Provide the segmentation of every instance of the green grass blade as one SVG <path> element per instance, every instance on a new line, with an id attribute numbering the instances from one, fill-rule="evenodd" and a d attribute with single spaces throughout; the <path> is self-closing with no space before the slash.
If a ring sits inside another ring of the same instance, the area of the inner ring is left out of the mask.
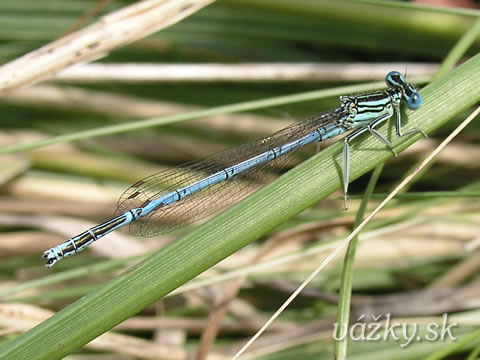
<path id="1" fill-rule="evenodd" d="M 337 314 L 337 339 L 335 344 L 336 348 L 336 359 L 341 360 L 347 359 L 348 330 L 353 279 L 353 275 L 356 250 L 358 242 L 358 234 L 350 241 L 345 258 L 342 271 Z M 371 198 L 378 180 L 382 172 L 384 164 L 382 163 L 373 172 L 369 182 L 355 219 L 354 228 L 360 225 L 363 220 L 368 203 Z"/>
<path id="2" fill-rule="evenodd" d="M 181 239 L 164 248 L 58 313 L 44 322 L 0 348 L 0 359 L 59 359 L 77 349 L 162 297 L 239 249 L 247 245 L 339 188 L 341 184 L 340 168 L 342 143 L 338 143 L 296 167 L 279 179 L 213 219 Z M 429 132 L 435 130 L 454 116 L 480 100 L 480 55 L 477 55 L 447 75 L 423 89 L 424 105 L 417 111 L 407 111 L 402 115 L 408 115 L 408 122 L 404 128 L 417 127 Z M 351 178 L 354 179 L 371 170 L 392 156 L 391 151 L 373 137 L 362 136 L 352 145 L 351 168 Z M 421 136 L 414 136 L 401 139 L 393 139 L 393 143 L 399 151 L 414 143 Z M 395 131 L 391 124 L 385 124 L 378 131 L 391 134 Z"/>
<path id="3" fill-rule="evenodd" d="M 450 71 L 472 45 L 478 37 L 480 33 L 480 16 L 478 19 L 472 26 L 457 42 L 443 61 L 437 73 L 434 78 L 436 79 L 444 75 Z"/>
<path id="4" fill-rule="evenodd" d="M 475 17 L 480 15 L 480 11 L 466 8 L 450 7 L 443 6 L 425 5 L 417 3 L 407 2 L 376 0 L 355 0 L 355 2 L 361 3 L 394 8 L 398 8 L 416 10 L 424 10 L 425 12 L 432 13 L 455 14 L 459 15 Z"/>
<path id="5" fill-rule="evenodd" d="M 477 329 L 454 343 L 444 347 L 428 356 L 425 357 L 424 360 L 439 360 L 447 358 L 449 355 L 453 354 L 464 346 L 480 337 L 480 329 Z"/>
<path id="6" fill-rule="evenodd" d="M 479 357 L 480 353 L 480 345 L 477 345 L 472 352 L 471 352 L 466 360 L 475 360 Z"/>

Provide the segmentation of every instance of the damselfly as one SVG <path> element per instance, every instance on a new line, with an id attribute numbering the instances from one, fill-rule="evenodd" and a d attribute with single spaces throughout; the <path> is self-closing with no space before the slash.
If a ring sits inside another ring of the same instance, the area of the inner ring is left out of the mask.
<path id="1" fill-rule="evenodd" d="M 410 110 L 418 109 L 422 102 L 421 96 L 405 79 L 399 72 L 393 71 L 388 73 L 385 80 L 388 86 L 386 90 L 365 95 L 340 97 L 340 106 L 332 110 L 293 124 L 267 137 L 217 153 L 202 161 L 191 163 L 150 176 L 132 185 L 120 198 L 115 216 L 111 219 L 86 231 L 44 252 L 43 256 L 46 260 L 46 267 L 50 267 L 63 258 L 78 253 L 97 240 L 109 233 L 130 223 L 131 232 L 146 236 L 150 236 L 168 232 L 209 215 L 252 191 L 258 184 L 257 180 L 269 165 L 286 162 L 287 156 L 296 150 L 314 142 L 320 142 L 352 130 L 358 129 L 344 138 L 343 163 L 344 202 L 346 209 L 349 178 L 349 142 L 362 133 L 368 131 L 383 142 L 396 154 L 390 141 L 375 129 L 377 125 L 395 116 L 396 135 L 400 137 L 416 133 L 425 133 L 415 128 L 403 134 L 401 128 L 400 104 L 403 99 Z"/>

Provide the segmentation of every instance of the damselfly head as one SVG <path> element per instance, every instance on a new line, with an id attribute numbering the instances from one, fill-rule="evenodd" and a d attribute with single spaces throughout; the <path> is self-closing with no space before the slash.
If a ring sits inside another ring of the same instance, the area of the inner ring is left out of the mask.
<path id="1" fill-rule="evenodd" d="M 396 71 L 390 71 L 387 75 L 385 80 L 388 86 L 392 88 L 397 89 L 401 91 L 404 99 L 408 108 L 412 110 L 416 110 L 421 106 L 422 102 L 422 98 L 419 92 L 417 92 L 413 86 L 405 80 L 404 76 L 400 72 Z"/>

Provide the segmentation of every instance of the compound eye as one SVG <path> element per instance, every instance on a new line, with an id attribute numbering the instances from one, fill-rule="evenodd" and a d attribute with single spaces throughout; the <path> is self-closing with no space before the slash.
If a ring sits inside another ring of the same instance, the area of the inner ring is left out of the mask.
<path id="1" fill-rule="evenodd" d="M 402 74 L 397 71 L 392 71 L 388 73 L 385 80 L 388 85 L 389 86 L 393 88 L 400 87 L 402 87 L 405 82 L 405 80 L 403 78 Z"/>
<path id="2" fill-rule="evenodd" d="M 422 102 L 422 98 L 420 94 L 418 92 L 414 92 L 408 99 L 407 102 L 407 107 L 412 110 L 416 110 L 417 109 L 421 106 Z"/>

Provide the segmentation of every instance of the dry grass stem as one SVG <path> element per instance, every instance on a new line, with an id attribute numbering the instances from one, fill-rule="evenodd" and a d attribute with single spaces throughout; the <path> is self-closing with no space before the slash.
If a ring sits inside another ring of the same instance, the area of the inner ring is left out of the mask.
<path id="1" fill-rule="evenodd" d="M 105 56 L 112 50 L 138 40 L 179 21 L 213 2 L 215 0 L 144 0 L 123 8 L 103 17 L 92 25 L 52 42 L 5 65 L 0 68 L 0 95 L 17 88 L 33 84 L 50 78 L 65 68 L 75 64 L 89 62 Z"/>
<path id="2" fill-rule="evenodd" d="M 402 63 L 386 63 L 368 64 L 356 63 L 352 64 L 328 63 L 266 63 L 232 64 L 209 63 L 205 64 L 112 64 L 97 63 L 72 67 L 64 70 L 54 77 L 54 81 L 85 83 L 120 82 L 134 83 L 157 82 L 219 82 L 223 81 L 230 82 L 263 81 L 300 81 L 304 82 L 333 81 L 355 81 L 384 80 L 385 74 L 394 69 L 408 68 L 409 77 L 418 77 L 427 78 L 433 76 L 438 69 L 438 65 L 423 63 L 408 64 Z"/>

